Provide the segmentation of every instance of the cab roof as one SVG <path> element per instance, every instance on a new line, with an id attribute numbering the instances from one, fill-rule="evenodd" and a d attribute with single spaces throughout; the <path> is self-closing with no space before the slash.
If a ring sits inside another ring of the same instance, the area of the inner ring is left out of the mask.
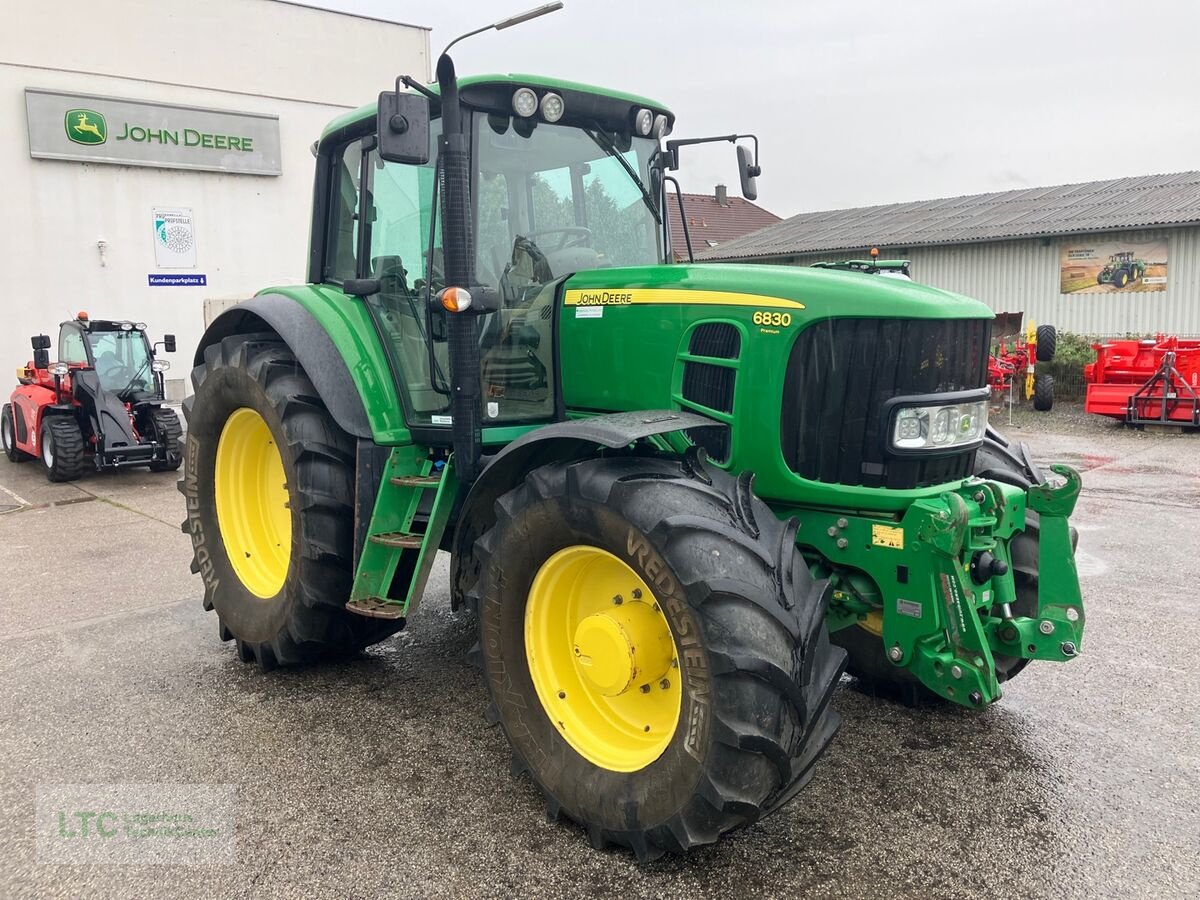
<path id="1" fill-rule="evenodd" d="M 663 104 L 643 96 L 587 84 L 535 75 L 515 73 L 511 74 L 487 74 L 462 77 L 458 79 L 460 91 L 475 86 L 510 86 L 514 90 L 522 86 L 557 91 L 569 91 L 592 94 L 649 108 L 666 114 L 673 122 L 674 116 Z M 378 108 L 377 103 L 371 103 L 337 117 L 327 124 L 321 136 L 322 140 L 334 133 L 355 125 L 374 119 Z M 427 86 L 432 93 L 438 93 L 440 87 L 435 83 Z"/>

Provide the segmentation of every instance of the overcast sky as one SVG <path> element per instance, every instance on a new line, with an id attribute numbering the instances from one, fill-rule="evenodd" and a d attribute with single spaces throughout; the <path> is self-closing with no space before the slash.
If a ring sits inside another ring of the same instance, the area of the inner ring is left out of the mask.
<path id="1" fill-rule="evenodd" d="M 505 71 L 543 74 L 638 92 L 660 101 L 677 114 L 675 137 L 755 131 L 762 141 L 758 203 L 783 217 L 800 212 L 1200 168 L 1200 5 L 1190 0 L 1083 0 L 913 0 L 909 2 L 788 2 L 777 0 L 566 0 L 564 10 L 506 31 L 484 33 L 457 46 L 454 52 L 459 74 Z M 540 0 L 447 0 L 437 3 L 390 0 L 306 0 L 320 6 L 429 26 L 434 56 L 457 34 L 533 6 Z M 735 155 L 728 145 L 687 149 L 681 181 L 687 191 L 706 192 L 719 182 L 737 186 Z"/>

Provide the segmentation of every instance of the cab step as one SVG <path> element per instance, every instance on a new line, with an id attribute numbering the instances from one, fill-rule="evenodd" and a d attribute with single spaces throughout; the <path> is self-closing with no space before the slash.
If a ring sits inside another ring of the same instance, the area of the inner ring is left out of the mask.
<path id="1" fill-rule="evenodd" d="M 431 474 L 429 475 L 413 475 L 397 476 L 390 478 L 390 482 L 393 486 L 412 488 L 435 488 L 440 484 L 441 480 L 440 474 Z"/>
<path id="2" fill-rule="evenodd" d="M 403 532 L 392 532 L 372 535 L 367 539 L 372 543 L 391 548 L 406 549 L 420 549 L 425 538 L 423 534 L 414 534 Z"/>
<path id="3" fill-rule="evenodd" d="M 367 598 L 348 601 L 344 606 L 350 612 L 367 617 L 392 620 L 401 619 L 405 617 L 406 604 L 401 602 L 382 600 L 375 598 Z"/>

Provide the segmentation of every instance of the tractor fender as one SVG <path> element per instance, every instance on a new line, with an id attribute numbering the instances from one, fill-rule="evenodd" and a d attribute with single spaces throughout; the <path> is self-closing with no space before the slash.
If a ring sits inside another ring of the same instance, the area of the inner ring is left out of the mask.
<path id="1" fill-rule="evenodd" d="M 718 426 L 723 424 L 700 414 L 675 410 L 644 410 L 608 414 L 556 423 L 534 429 L 506 446 L 489 460 L 465 497 L 456 516 L 457 524 L 449 549 L 452 553 L 451 594 L 452 608 L 457 609 L 478 574 L 478 564 L 472 559 L 474 542 L 495 523 L 494 503 L 503 495 L 518 485 L 529 470 L 552 462 L 587 457 L 599 446 L 614 449 L 627 446 L 644 438 L 692 428 Z"/>
<path id="2" fill-rule="evenodd" d="M 205 349 L 229 336 L 273 330 L 285 342 L 301 364 L 324 404 L 340 428 L 355 437 L 369 439 L 373 437 L 364 405 L 344 358 L 318 320 L 300 304 L 282 294 L 261 294 L 227 309 L 217 316 L 204 333 L 196 350 L 193 366 L 203 365 Z"/>

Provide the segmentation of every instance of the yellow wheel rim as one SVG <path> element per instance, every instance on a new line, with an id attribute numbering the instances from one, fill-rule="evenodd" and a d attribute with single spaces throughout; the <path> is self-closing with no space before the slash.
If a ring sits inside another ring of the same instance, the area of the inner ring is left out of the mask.
<path id="1" fill-rule="evenodd" d="M 883 634 L 883 616 L 881 610 L 872 610 L 861 620 L 857 623 L 859 627 L 878 637 L 882 638 Z"/>
<path id="2" fill-rule="evenodd" d="M 231 414 L 223 427 L 216 452 L 214 488 L 219 529 L 230 562 L 241 583 L 257 597 L 267 599 L 275 596 L 283 586 L 290 564 L 292 521 L 282 457 L 268 425 L 258 412 L 249 408 L 240 408 Z"/>
<path id="3" fill-rule="evenodd" d="M 565 740 L 583 757 L 600 768 L 621 772 L 635 772 L 654 762 L 669 745 L 678 725 L 682 698 L 677 653 L 670 626 L 652 591 L 626 563 L 601 548 L 577 545 L 556 552 L 541 566 L 531 586 L 525 613 L 525 647 L 530 674 L 542 706 Z"/>

